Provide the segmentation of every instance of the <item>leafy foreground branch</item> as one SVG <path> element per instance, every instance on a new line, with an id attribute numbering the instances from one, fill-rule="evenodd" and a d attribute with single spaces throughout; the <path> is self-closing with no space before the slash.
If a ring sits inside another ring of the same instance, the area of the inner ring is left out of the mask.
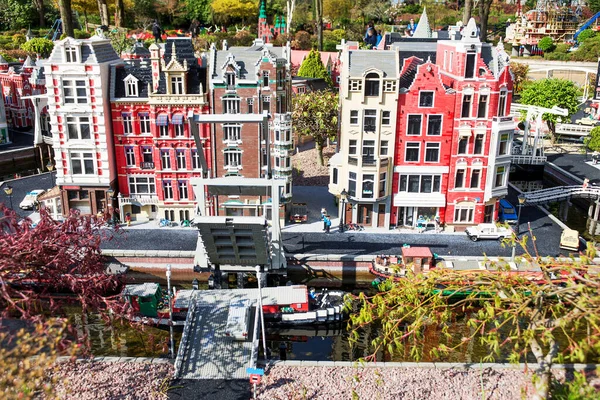
<path id="1" fill-rule="evenodd" d="M 551 367 L 554 362 L 585 362 L 590 357 L 597 357 L 600 353 L 600 278 L 597 268 L 587 256 L 582 255 L 581 261 L 570 263 L 534 258 L 527 254 L 525 260 L 539 265 L 541 270 L 539 274 L 516 273 L 498 266 L 496 271 L 458 271 L 435 269 L 425 274 L 411 274 L 399 281 L 389 280 L 380 285 L 380 293 L 370 296 L 363 293 L 348 299 L 347 305 L 353 312 L 350 317 L 351 343 L 358 343 L 361 331 L 376 325 L 379 334 L 372 342 L 371 353 L 364 361 L 375 361 L 379 355 L 387 352 L 391 355 L 407 351 L 416 361 L 422 358 L 425 344 L 430 347 L 429 356 L 444 357 L 478 340 L 488 349 L 488 354 L 480 361 L 491 362 L 503 354 L 508 354 L 508 360 L 513 363 L 523 362 L 532 354 L 538 363 L 533 380 L 535 390 L 534 399 L 547 399 L 551 391 Z M 447 343 L 427 344 L 425 332 L 428 327 L 437 327 Z M 457 315 L 465 316 L 468 332 L 456 333 L 449 328 Z"/>

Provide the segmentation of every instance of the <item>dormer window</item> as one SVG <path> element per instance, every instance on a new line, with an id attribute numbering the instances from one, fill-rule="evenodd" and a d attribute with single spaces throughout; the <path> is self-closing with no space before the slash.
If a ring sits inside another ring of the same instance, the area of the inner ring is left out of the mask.
<path id="1" fill-rule="evenodd" d="M 229 89 L 234 89 L 235 87 L 235 73 L 233 72 L 228 72 L 225 74 L 225 78 L 228 90 Z"/>
<path id="2" fill-rule="evenodd" d="M 78 58 L 78 48 L 74 46 L 70 45 L 66 45 L 64 49 L 65 51 L 65 62 L 70 63 L 75 63 L 79 61 Z"/>
<path id="3" fill-rule="evenodd" d="M 374 73 L 369 73 L 371 74 L 367 74 L 365 82 L 365 96 L 379 96 L 379 90 L 380 82 L 379 77 L 378 75 Z"/>
<path id="4" fill-rule="evenodd" d="M 138 81 L 134 76 L 130 75 L 124 79 L 126 96 L 129 97 L 138 97 Z"/>
<path id="5" fill-rule="evenodd" d="M 171 80 L 171 94 L 185 94 L 184 91 L 183 86 L 184 88 L 183 76 L 172 76 L 170 80 Z"/>

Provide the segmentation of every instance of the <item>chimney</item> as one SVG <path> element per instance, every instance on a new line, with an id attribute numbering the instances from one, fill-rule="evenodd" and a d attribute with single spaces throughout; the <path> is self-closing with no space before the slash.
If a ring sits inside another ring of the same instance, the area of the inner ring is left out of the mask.
<path id="1" fill-rule="evenodd" d="M 160 47 L 154 42 L 149 48 L 151 54 L 150 58 L 151 62 L 152 76 L 152 88 L 153 88 L 152 92 L 154 92 L 158 89 L 160 77 L 160 68 L 161 62 Z"/>

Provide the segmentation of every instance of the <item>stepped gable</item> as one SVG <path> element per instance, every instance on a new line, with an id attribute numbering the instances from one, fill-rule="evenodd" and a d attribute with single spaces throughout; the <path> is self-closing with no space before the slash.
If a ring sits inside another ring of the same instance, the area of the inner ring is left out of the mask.
<path id="1" fill-rule="evenodd" d="M 400 88 L 409 89 L 415 78 L 417 71 L 418 65 L 423 64 L 424 60 L 417 57 L 413 56 L 404 60 L 402 71 L 400 75 Z"/>

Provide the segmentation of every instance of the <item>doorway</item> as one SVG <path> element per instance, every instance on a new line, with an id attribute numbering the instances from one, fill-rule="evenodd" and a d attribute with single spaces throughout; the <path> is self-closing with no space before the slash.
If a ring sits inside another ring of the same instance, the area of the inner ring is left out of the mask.
<path id="1" fill-rule="evenodd" d="M 357 223 L 363 225 L 371 225 L 372 221 L 373 204 L 359 204 L 358 207 Z"/>

